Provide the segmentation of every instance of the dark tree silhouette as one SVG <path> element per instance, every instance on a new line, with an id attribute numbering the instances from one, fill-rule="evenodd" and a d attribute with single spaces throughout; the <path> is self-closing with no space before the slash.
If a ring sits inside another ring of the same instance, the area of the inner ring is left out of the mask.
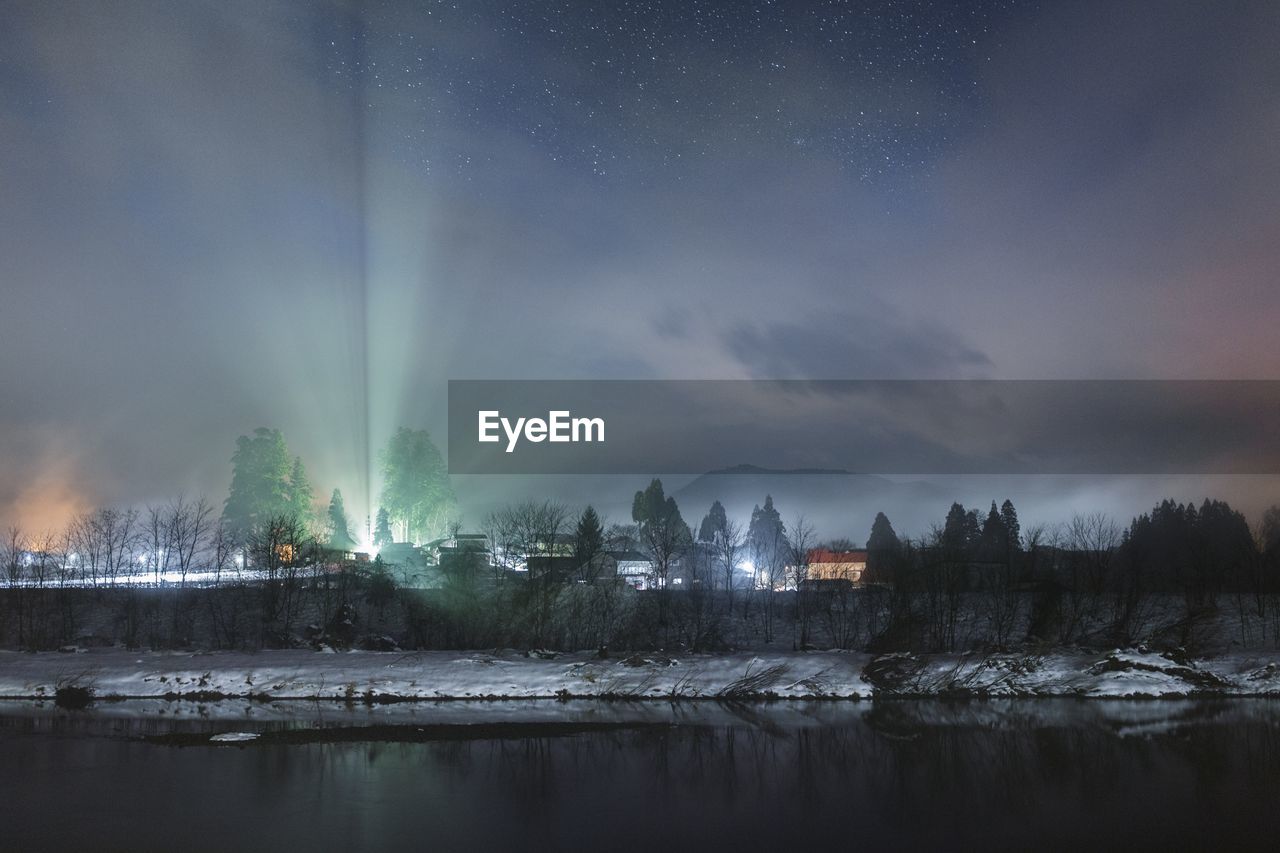
<path id="1" fill-rule="evenodd" d="M 233 471 L 229 495 L 224 503 L 223 520 L 232 534 L 239 538 L 245 537 L 256 526 L 275 516 L 296 514 L 293 501 L 292 464 L 286 444 L 279 430 L 258 427 L 251 436 L 241 436 L 237 439 L 235 452 L 232 457 Z"/>
<path id="2" fill-rule="evenodd" d="M 948 512 L 941 532 L 940 545 L 957 554 L 967 553 L 977 545 L 981 538 L 981 524 L 976 510 L 966 511 L 962 504 L 954 502 Z"/>
<path id="3" fill-rule="evenodd" d="M 391 544 L 394 540 L 391 529 L 389 514 L 385 508 L 380 507 L 377 512 L 373 536 L 373 544 L 378 547 L 382 547 Z"/>
<path id="4" fill-rule="evenodd" d="M 1007 498 L 1001 506 L 1000 514 L 1006 533 L 1009 546 L 1015 550 L 1020 550 L 1022 546 L 1021 537 L 1021 528 L 1016 510 L 1011 500 Z"/>
<path id="5" fill-rule="evenodd" d="M 340 490 L 335 488 L 332 493 L 327 514 L 327 523 L 330 547 L 339 550 L 350 550 L 358 546 L 351 534 L 349 522 Z"/>
<path id="6" fill-rule="evenodd" d="M 727 516 L 723 506 L 719 500 L 715 500 L 709 511 L 704 517 L 699 527 L 698 542 L 713 543 L 717 533 L 723 530 L 727 522 Z"/>
<path id="7" fill-rule="evenodd" d="M 303 524 L 309 524 L 314 518 L 315 512 L 313 490 L 306 473 L 301 457 L 295 457 L 289 477 L 289 507 L 293 515 Z"/>
<path id="8" fill-rule="evenodd" d="M 878 583 L 891 582 L 895 563 L 901 551 L 901 543 L 888 518 L 883 512 L 879 512 L 874 519 L 870 535 L 866 544 L 868 553 L 867 580 Z"/>
<path id="9" fill-rule="evenodd" d="M 604 543 L 604 531 L 602 523 L 594 507 L 588 505 L 583 511 L 577 522 L 574 533 L 574 554 L 575 562 L 580 580 L 593 581 L 597 570 L 597 559 L 603 551 Z"/>
<path id="10" fill-rule="evenodd" d="M 666 587 L 669 574 L 673 564 L 691 543 L 690 530 L 684 521 L 674 498 L 666 496 L 660 479 L 654 479 L 646 490 L 636 492 L 633 502 L 632 517 L 637 524 L 641 541 L 653 561 L 655 584 L 660 587 Z"/>

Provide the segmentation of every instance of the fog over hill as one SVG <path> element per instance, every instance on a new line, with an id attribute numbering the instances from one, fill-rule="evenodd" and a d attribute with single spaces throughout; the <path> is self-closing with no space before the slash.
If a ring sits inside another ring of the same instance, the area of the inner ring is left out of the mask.
<path id="1" fill-rule="evenodd" d="M 696 527 L 715 499 L 722 502 L 730 518 L 748 524 L 752 508 L 770 495 L 788 525 L 802 513 L 820 538 L 843 538 L 864 542 L 876 513 L 885 512 L 901 536 L 920 537 L 942 521 L 953 500 L 985 512 L 991 501 L 1014 500 L 1025 529 L 1068 522 L 1074 513 L 1106 512 L 1123 525 L 1164 498 L 1200 503 L 1206 496 L 1225 499 L 1253 520 L 1276 499 L 1268 477 L 1234 476 L 1201 477 L 993 476 L 946 476 L 900 479 L 836 469 L 771 469 L 745 464 L 696 475 L 657 475 L 676 499 L 686 522 Z M 488 512 L 502 504 L 529 499 L 554 499 L 576 510 L 591 502 L 608 522 L 629 523 L 632 497 L 651 480 L 650 476 L 581 475 L 541 476 L 470 475 L 453 477 L 461 518 L 468 528 L 477 527 Z"/>
<path id="2" fill-rule="evenodd" d="M 882 511 L 904 529 L 922 530 L 949 505 L 951 497 L 932 483 L 918 481 L 898 483 L 884 477 L 835 469 L 809 469 L 777 470 L 748 465 L 740 465 L 703 474 L 674 492 L 686 519 L 695 526 L 714 500 L 720 500 L 730 517 L 748 521 L 754 507 L 763 503 L 767 494 L 771 495 L 784 520 L 789 523 L 802 513 L 822 537 L 845 537 L 859 543 L 866 538 L 876 513 Z"/>

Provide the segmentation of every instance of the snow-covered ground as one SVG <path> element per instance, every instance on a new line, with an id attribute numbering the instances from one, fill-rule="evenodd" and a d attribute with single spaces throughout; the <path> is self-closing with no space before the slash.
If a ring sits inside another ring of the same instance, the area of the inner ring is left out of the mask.
<path id="1" fill-rule="evenodd" d="M 372 703 L 400 700 L 485 699 L 700 699 L 862 699 L 898 696 L 990 696 L 1171 697 L 1201 695 L 1280 695 L 1280 670 L 1273 659 L 1240 654 L 1201 661 L 1176 661 L 1159 654 L 1136 651 L 1002 655 L 873 656 L 858 653 L 828 652 L 665 656 L 653 653 L 601 660 L 589 653 L 527 656 L 518 652 L 364 652 L 324 653 L 298 650 L 239 653 L 132 652 L 119 649 L 97 649 L 79 653 L 0 653 L 0 698 L 51 699 L 61 686 L 88 687 L 98 700 L 115 698 L 181 700 L 249 699 L 256 701 L 317 699 Z"/>
<path id="2" fill-rule="evenodd" d="M 73 654 L 0 652 L 0 698 L 52 697 L 60 685 L 89 686 L 97 697 L 178 698 L 332 699 L 357 701 L 406 699 L 555 698 L 777 697 L 870 697 L 872 688 L 859 678 L 866 656 L 832 653 L 764 657 L 748 654 L 668 658 L 657 654 L 601 660 L 588 653 L 542 657 L 514 652 L 420 652 L 416 653 L 277 651 L 255 653 L 142 653 L 109 649 Z"/>

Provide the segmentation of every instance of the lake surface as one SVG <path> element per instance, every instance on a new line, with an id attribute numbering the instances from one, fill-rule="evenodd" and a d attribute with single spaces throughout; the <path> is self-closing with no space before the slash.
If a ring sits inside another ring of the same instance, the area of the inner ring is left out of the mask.
<path id="1" fill-rule="evenodd" d="M 1019 700 L 954 704 L 921 701 L 756 704 L 456 703 L 370 708 L 304 704 L 191 706 L 106 704 L 79 713 L 25 703 L 0 704 L 0 850 L 505 850 L 1080 849 L 1273 849 L 1280 834 L 1280 703 L 1268 700 L 1122 702 L 1118 701 Z M 211 745 L 209 733 L 255 732 L 259 739 L 242 745 Z"/>

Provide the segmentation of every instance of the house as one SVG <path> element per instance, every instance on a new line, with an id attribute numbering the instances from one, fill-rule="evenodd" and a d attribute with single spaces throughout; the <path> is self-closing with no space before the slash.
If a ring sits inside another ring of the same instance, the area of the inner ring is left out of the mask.
<path id="1" fill-rule="evenodd" d="M 823 548 L 816 548 L 809 551 L 807 555 L 807 572 L 804 579 L 807 582 L 817 582 L 841 581 L 856 585 L 861 584 L 867 566 L 868 552 L 864 550 L 834 550 Z"/>
<path id="2" fill-rule="evenodd" d="M 425 557 L 419 549 L 411 543 L 405 542 L 391 542 L 380 547 L 378 554 L 384 564 L 397 566 L 415 564 L 425 560 Z"/>
<path id="3" fill-rule="evenodd" d="M 442 571 L 448 572 L 454 569 L 472 569 L 489 564 L 489 546 L 488 537 L 482 533 L 458 533 L 451 537 L 433 542 L 428 544 L 435 553 L 437 564 Z"/>
<path id="4" fill-rule="evenodd" d="M 367 563 L 369 559 L 368 554 L 344 548 L 319 546 L 313 550 L 315 566 L 320 570 L 327 573 L 334 573 L 350 570 L 356 563 Z M 283 564 L 288 564 L 289 560 L 303 557 L 302 552 L 289 546 L 277 546 L 277 555 L 281 557 Z M 281 547 L 289 547 L 289 559 L 285 560 Z"/>
<path id="5" fill-rule="evenodd" d="M 381 546 L 377 556 L 383 566 L 387 568 L 401 585 L 417 587 L 425 584 L 428 577 L 427 569 L 428 563 L 425 551 L 407 542 L 393 542 Z"/>
<path id="6" fill-rule="evenodd" d="M 621 582 L 636 589 L 652 588 L 654 571 L 652 561 L 641 552 L 631 549 L 614 549 L 602 552 L 592 559 L 590 564 L 579 567 L 578 574 L 587 582 L 602 583 Z"/>
<path id="7" fill-rule="evenodd" d="M 636 589 L 648 589 L 654 585 L 654 565 L 648 556 L 638 551 L 630 550 L 610 552 L 608 556 L 614 568 L 614 573 L 619 580 Z"/>
<path id="8" fill-rule="evenodd" d="M 579 566 L 576 559 L 572 556 L 546 555 L 535 555 L 527 557 L 526 564 L 529 580 L 537 580 L 553 584 L 570 582 L 577 579 Z"/>
<path id="9" fill-rule="evenodd" d="M 574 533 L 557 533 L 549 535 L 539 536 L 534 542 L 534 550 L 537 555 L 552 557 L 573 557 L 577 549 L 577 541 Z M 535 555 L 530 553 L 530 557 Z"/>

